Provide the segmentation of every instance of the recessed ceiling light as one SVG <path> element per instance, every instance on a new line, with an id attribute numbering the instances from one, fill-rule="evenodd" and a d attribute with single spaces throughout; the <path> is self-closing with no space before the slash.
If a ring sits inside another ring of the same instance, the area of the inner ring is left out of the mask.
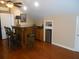
<path id="1" fill-rule="evenodd" d="M 38 7 L 39 5 L 39 4 L 36 0 L 34 3 L 35 7 Z"/>
<path id="2" fill-rule="evenodd" d="M 26 12 L 27 8 L 26 5 L 25 7 L 24 5 L 23 8 Z"/>

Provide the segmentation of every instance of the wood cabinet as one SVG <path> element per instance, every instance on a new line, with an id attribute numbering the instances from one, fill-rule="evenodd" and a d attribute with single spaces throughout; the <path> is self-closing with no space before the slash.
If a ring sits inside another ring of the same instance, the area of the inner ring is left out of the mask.
<path id="1" fill-rule="evenodd" d="M 27 43 L 27 38 L 28 40 L 27 35 L 30 34 L 32 32 L 32 28 L 30 27 L 19 27 L 13 26 L 13 30 L 14 28 L 16 33 L 17 33 L 17 35 L 18 33 L 21 40 L 21 44 L 22 48 L 25 48 Z"/>
<path id="2" fill-rule="evenodd" d="M 43 41 L 43 28 L 36 28 L 36 39 L 42 41 Z"/>
<path id="3" fill-rule="evenodd" d="M 30 27 L 21 27 L 13 26 L 14 30 L 15 28 L 16 33 L 18 33 L 21 40 L 21 44 L 22 48 L 25 48 L 27 43 L 28 35 L 29 34 L 33 31 L 32 29 L 34 28 Z M 35 30 L 36 35 L 35 33 L 35 35 L 37 40 L 43 41 L 43 28 L 40 28 L 36 27 Z"/>

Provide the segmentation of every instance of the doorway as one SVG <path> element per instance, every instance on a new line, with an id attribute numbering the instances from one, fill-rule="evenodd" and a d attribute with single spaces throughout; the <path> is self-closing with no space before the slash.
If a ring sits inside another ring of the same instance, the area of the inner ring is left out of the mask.
<path id="1" fill-rule="evenodd" d="M 45 39 L 46 42 L 51 44 L 52 42 L 52 30 L 50 29 L 46 29 L 45 32 L 46 32 L 45 35 L 46 41 Z"/>

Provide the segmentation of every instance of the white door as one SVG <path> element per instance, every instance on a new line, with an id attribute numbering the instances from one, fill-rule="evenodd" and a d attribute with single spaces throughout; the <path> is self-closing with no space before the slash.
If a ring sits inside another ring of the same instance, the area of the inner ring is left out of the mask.
<path id="1" fill-rule="evenodd" d="M 79 51 L 79 16 L 77 16 L 76 19 L 76 30 L 75 41 L 75 50 L 78 51 Z"/>
<path id="2" fill-rule="evenodd" d="M 6 39 L 6 35 L 5 31 L 4 26 L 11 27 L 14 23 L 14 19 L 12 15 L 13 14 L 10 14 L 0 13 L 1 23 L 1 27 L 2 35 L 2 39 Z"/>

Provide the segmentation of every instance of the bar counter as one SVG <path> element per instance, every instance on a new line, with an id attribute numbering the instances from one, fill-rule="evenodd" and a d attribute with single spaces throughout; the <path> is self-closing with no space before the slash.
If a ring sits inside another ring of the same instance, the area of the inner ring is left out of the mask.
<path id="1" fill-rule="evenodd" d="M 12 26 L 13 30 L 18 34 L 19 34 L 21 41 L 21 47 L 24 48 L 26 47 L 27 41 L 27 35 L 31 33 L 32 31 L 32 27 L 24 27 L 16 26 Z"/>

